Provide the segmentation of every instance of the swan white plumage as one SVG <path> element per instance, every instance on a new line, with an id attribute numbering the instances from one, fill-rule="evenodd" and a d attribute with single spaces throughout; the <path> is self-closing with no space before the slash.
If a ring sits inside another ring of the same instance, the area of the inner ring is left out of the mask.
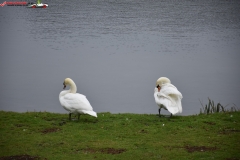
<path id="1" fill-rule="evenodd" d="M 60 103 L 63 107 L 63 108 L 69 112 L 69 120 L 71 120 L 71 114 L 78 114 L 78 120 L 81 114 L 87 114 L 92 116 L 97 117 L 97 116 L 96 112 L 94 112 L 92 107 L 86 96 L 81 94 L 77 93 L 77 89 L 76 85 L 72 79 L 68 78 L 66 78 L 63 83 L 64 87 L 63 89 L 65 89 L 68 84 L 70 87 L 70 89 L 68 90 L 61 91 L 59 95 L 59 99 Z"/>
<path id="2" fill-rule="evenodd" d="M 159 106 L 159 117 L 160 115 L 161 108 L 165 108 L 164 109 L 169 111 L 171 114 L 172 115 L 179 113 L 182 113 L 182 107 L 181 100 L 183 97 L 182 95 L 174 85 L 172 85 L 170 80 L 166 77 L 161 77 L 157 80 L 156 85 L 156 86 L 154 90 L 154 96 L 156 104 Z"/>

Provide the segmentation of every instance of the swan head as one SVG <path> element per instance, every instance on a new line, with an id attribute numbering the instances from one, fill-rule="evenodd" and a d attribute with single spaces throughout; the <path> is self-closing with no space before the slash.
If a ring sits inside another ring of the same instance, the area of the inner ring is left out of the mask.
<path id="1" fill-rule="evenodd" d="M 156 88 L 158 88 L 165 84 L 170 83 L 171 84 L 170 78 L 169 80 L 167 77 L 160 77 L 156 82 Z"/>
<path id="2" fill-rule="evenodd" d="M 66 78 L 63 83 L 64 87 L 62 88 L 65 89 L 67 85 L 69 85 L 73 80 L 69 78 Z"/>
<path id="3" fill-rule="evenodd" d="M 75 83 L 72 79 L 68 78 L 66 78 L 63 83 L 64 87 L 62 88 L 65 89 L 68 84 L 70 87 L 69 93 L 76 93 L 77 91 L 77 87 Z"/>

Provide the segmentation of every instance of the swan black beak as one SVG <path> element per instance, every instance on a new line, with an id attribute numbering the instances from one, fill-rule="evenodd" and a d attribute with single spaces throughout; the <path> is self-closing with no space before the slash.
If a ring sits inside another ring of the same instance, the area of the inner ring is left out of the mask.
<path id="1" fill-rule="evenodd" d="M 64 85 L 63 89 L 67 88 L 66 87 L 65 83 L 62 84 Z"/>

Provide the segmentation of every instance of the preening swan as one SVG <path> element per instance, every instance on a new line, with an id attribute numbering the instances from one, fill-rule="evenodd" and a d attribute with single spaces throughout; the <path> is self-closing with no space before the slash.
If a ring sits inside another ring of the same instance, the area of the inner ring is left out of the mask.
<path id="1" fill-rule="evenodd" d="M 94 112 L 92 107 L 88 100 L 87 100 L 86 96 L 81 94 L 77 93 L 77 89 L 76 85 L 72 79 L 68 78 L 66 78 L 63 83 L 64 87 L 63 89 L 65 89 L 68 84 L 70 87 L 70 89 L 68 90 L 61 91 L 59 95 L 59 99 L 60 103 L 63 107 L 63 108 L 69 112 L 69 120 L 71 120 L 71 113 L 78 114 L 78 118 L 79 120 L 80 114 L 87 114 L 92 116 L 97 117 L 97 116 L 96 112 Z"/>
<path id="2" fill-rule="evenodd" d="M 171 113 L 171 115 L 173 114 L 181 113 L 182 111 L 181 99 L 183 98 L 182 95 L 175 86 L 171 84 L 171 82 L 168 78 L 164 77 L 160 77 L 157 81 L 156 83 L 156 87 L 154 90 L 154 96 L 156 104 L 159 106 L 159 117 L 160 115 L 161 108 L 163 108 Z"/>

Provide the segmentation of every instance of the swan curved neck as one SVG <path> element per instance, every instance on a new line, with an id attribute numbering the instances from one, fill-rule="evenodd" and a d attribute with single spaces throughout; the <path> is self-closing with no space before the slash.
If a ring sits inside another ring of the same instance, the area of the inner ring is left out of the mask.
<path id="1" fill-rule="evenodd" d="M 75 81 L 69 81 L 70 89 L 70 93 L 76 93 L 77 91 L 77 87 L 75 83 L 73 82 Z"/>

